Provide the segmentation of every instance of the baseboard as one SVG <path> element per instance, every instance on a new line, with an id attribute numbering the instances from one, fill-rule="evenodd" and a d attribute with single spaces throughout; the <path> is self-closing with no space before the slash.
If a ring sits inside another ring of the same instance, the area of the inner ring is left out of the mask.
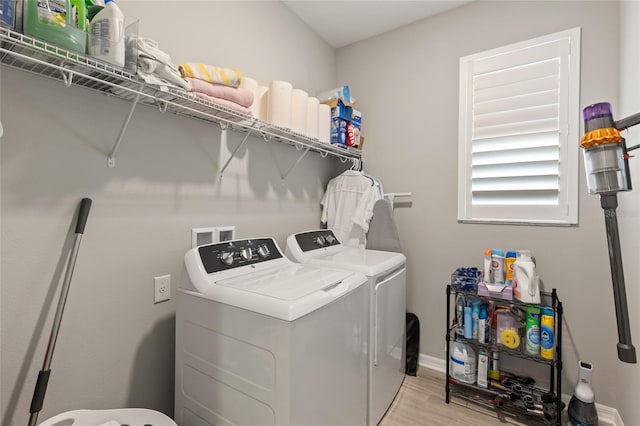
<path id="1" fill-rule="evenodd" d="M 596 407 L 598 414 L 599 421 L 615 426 L 624 426 L 624 423 L 617 409 L 611 407 L 596 403 Z M 421 353 L 419 355 L 418 362 L 419 366 L 443 373 L 446 373 L 446 360 Z M 561 399 L 568 405 L 571 395 L 563 394 Z"/>

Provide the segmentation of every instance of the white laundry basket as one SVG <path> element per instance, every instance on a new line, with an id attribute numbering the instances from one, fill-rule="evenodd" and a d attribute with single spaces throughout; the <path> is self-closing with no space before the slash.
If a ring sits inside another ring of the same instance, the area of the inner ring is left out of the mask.
<path id="1" fill-rule="evenodd" d="M 177 426 L 177 424 L 169 417 L 159 412 L 149 409 L 129 408 L 124 409 L 86 410 L 75 410 L 62 413 L 44 421 L 38 426 L 118 426 L 122 425 L 135 426 L 143 426 L 147 425 L 158 426 Z"/>

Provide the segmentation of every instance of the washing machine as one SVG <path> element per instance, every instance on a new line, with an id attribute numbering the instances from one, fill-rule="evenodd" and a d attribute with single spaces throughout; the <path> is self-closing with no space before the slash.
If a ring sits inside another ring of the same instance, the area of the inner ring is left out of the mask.
<path id="1" fill-rule="evenodd" d="M 230 241 L 197 247 L 185 253 L 185 264 L 188 277 L 177 291 L 176 326 L 175 421 L 181 426 L 230 425 L 364 425 L 367 417 L 367 387 L 368 304 L 367 279 L 363 274 L 332 268 L 323 268 L 295 263 L 285 257 L 271 237 Z"/>
<path id="2" fill-rule="evenodd" d="M 344 269 L 363 273 L 368 279 L 367 287 L 369 295 L 369 327 L 370 333 L 368 355 L 368 425 L 377 425 L 392 403 L 404 380 L 405 362 L 404 346 L 405 340 L 406 308 L 406 258 L 404 254 L 347 247 L 340 243 L 331 230 L 316 230 L 290 235 L 287 240 L 285 252 L 290 259 L 303 264 Z"/>

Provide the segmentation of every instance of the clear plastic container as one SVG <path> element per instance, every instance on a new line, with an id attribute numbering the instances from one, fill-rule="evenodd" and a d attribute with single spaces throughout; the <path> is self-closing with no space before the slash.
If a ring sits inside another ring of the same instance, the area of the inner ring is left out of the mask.
<path id="1" fill-rule="evenodd" d="M 609 144 L 600 145 L 585 149 L 583 151 L 588 188 L 590 194 L 596 194 L 623 191 L 629 190 L 628 184 L 627 171 L 624 156 L 624 147 L 622 143 L 607 143 Z"/>

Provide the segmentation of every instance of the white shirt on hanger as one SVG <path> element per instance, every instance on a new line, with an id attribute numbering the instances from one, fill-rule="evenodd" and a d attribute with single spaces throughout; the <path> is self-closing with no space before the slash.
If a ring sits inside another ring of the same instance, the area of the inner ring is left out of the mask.
<path id="1" fill-rule="evenodd" d="M 369 228 L 369 222 L 373 214 L 373 207 L 376 201 L 382 198 L 378 189 L 371 178 L 367 177 L 360 171 L 348 170 L 329 181 L 326 191 L 321 201 L 323 208 L 321 219 L 322 223 L 327 223 L 327 227 L 332 230 L 340 242 L 347 246 L 354 247 L 364 247 L 366 243 L 366 235 Z"/>

